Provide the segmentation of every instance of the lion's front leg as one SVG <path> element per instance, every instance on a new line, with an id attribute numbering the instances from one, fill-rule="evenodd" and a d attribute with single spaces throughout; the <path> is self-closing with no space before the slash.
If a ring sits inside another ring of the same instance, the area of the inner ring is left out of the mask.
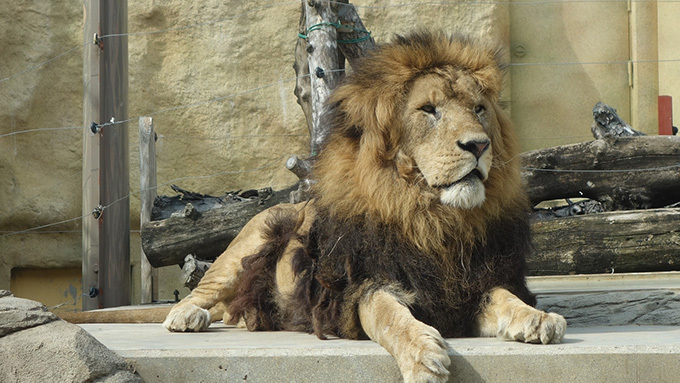
<path id="1" fill-rule="evenodd" d="M 378 290 L 363 298 L 359 306 L 359 316 L 362 328 L 370 338 L 381 345 L 394 356 L 404 378 L 404 382 L 444 382 L 448 380 L 450 360 L 447 343 L 436 329 L 421 322 L 414 318 L 409 309 L 393 294 L 385 290 Z"/>
<path id="2" fill-rule="evenodd" d="M 488 300 L 477 319 L 478 331 L 481 336 L 496 336 L 503 339 L 522 341 L 528 343 L 560 343 L 564 336 L 567 325 L 566 321 L 561 315 L 554 313 L 547 313 L 536 309 L 526 304 L 507 290 L 502 288 L 495 288 L 488 293 Z"/>
<path id="3" fill-rule="evenodd" d="M 219 257 L 206 273 L 196 288 L 180 302 L 173 307 L 163 323 L 164 327 L 170 331 L 176 332 L 197 331 L 206 331 L 215 316 L 224 311 L 225 301 L 229 300 L 237 285 L 242 266 L 239 257 L 227 251 Z M 216 321 L 221 318 L 214 318 Z"/>
<path id="4" fill-rule="evenodd" d="M 203 277 L 196 288 L 187 296 L 171 309 L 163 324 L 166 329 L 176 332 L 203 331 L 208 328 L 213 319 L 211 313 L 219 315 L 233 298 L 236 292 L 243 268 L 242 259 L 246 256 L 254 253 L 258 247 L 264 243 L 261 233 L 267 218 L 271 213 L 268 209 L 254 217 L 246 225 L 223 254 L 219 256 Z M 213 318 L 217 320 L 222 318 Z"/>

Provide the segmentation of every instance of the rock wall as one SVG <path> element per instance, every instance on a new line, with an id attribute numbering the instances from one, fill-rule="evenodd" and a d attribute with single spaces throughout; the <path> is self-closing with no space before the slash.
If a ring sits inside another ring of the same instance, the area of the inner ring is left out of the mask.
<path id="1" fill-rule="evenodd" d="M 216 195 L 232 190 L 270 186 L 281 190 L 297 179 L 283 167 L 289 154 L 308 155 L 309 140 L 304 118 L 294 96 L 295 74 L 292 68 L 300 10 L 300 2 L 242 1 L 205 0 L 197 3 L 175 0 L 128 1 L 129 41 L 129 116 L 136 119 L 129 124 L 131 214 L 132 230 L 139 229 L 139 195 L 137 117 L 152 115 L 158 135 L 157 154 L 159 194 L 171 194 L 169 184 L 174 183 L 187 190 Z M 82 6 L 68 2 L 30 2 L 7 0 L 0 15 L 0 194 L 4 199 L 0 209 L 0 288 L 8 288 L 12 267 L 80 267 L 80 238 L 83 113 L 82 76 L 83 21 Z M 395 33 L 404 33 L 419 27 L 439 27 L 446 30 L 466 29 L 486 38 L 508 41 L 508 6 L 488 4 L 402 4 L 397 1 L 355 0 L 364 23 L 379 43 Z M 170 299 L 175 287 L 186 293 L 173 276 L 174 270 L 161 287 L 162 299 Z M 133 273 L 138 274 L 138 233 L 132 232 Z M 63 221 L 67 222 L 42 229 L 48 233 L 6 234 Z M 29 129 L 53 129 L 18 134 L 1 136 Z M 53 58 L 49 64 L 33 67 Z M 132 300 L 138 300 L 137 286 Z"/>

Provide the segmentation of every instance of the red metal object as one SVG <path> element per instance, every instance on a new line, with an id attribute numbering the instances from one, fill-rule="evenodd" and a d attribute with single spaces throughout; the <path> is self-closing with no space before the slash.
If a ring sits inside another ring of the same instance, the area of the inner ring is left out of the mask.
<path id="1" fill-rule="evenodd" d="M 672 135 L 673 133 L 672 129 L 673 125 L 672 96 L 660 95 L 662 96 L 658 96 L 658 113 L 659 135 Z"/>

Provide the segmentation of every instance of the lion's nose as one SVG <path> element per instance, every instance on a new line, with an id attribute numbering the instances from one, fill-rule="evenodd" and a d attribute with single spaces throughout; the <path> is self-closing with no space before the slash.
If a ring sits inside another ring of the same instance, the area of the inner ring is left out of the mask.
<path id="1" fill-rule="evenodd" d="M 463 142 L 458 140 L 457 144 L 460 148 L 471 153 L 478 159 L 482 156 L 485 151 L 489 148 L 490 144 L 490 140 L 471 140 Z"/>

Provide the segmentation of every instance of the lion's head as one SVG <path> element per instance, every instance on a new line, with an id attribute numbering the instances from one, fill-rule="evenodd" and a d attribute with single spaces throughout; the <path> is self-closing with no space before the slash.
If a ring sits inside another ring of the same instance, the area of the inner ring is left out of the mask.
<path id="1" fill-rule="evenodd" d="M 510 123 L 498 103 L 503 80 L 500 49 L 459 36 L 450 37 L 443 34 L 421 32 L 405 37 L 400 36 L 365 59 L 332 95 L 329 114 L 330 136 L 319 157 L 315 169 L 317 206 L 342 219 L 367 219 L 380 224 L 397 225 L 405 237 L 419 248 L 435 252 L 443 250 L 444 243 L 454 235 L 457 241 L 472 241 L 485 237 L 487 224 L 494 219 L 524 213 L 527 204 L 521 188 L 516 139 Z"/>

